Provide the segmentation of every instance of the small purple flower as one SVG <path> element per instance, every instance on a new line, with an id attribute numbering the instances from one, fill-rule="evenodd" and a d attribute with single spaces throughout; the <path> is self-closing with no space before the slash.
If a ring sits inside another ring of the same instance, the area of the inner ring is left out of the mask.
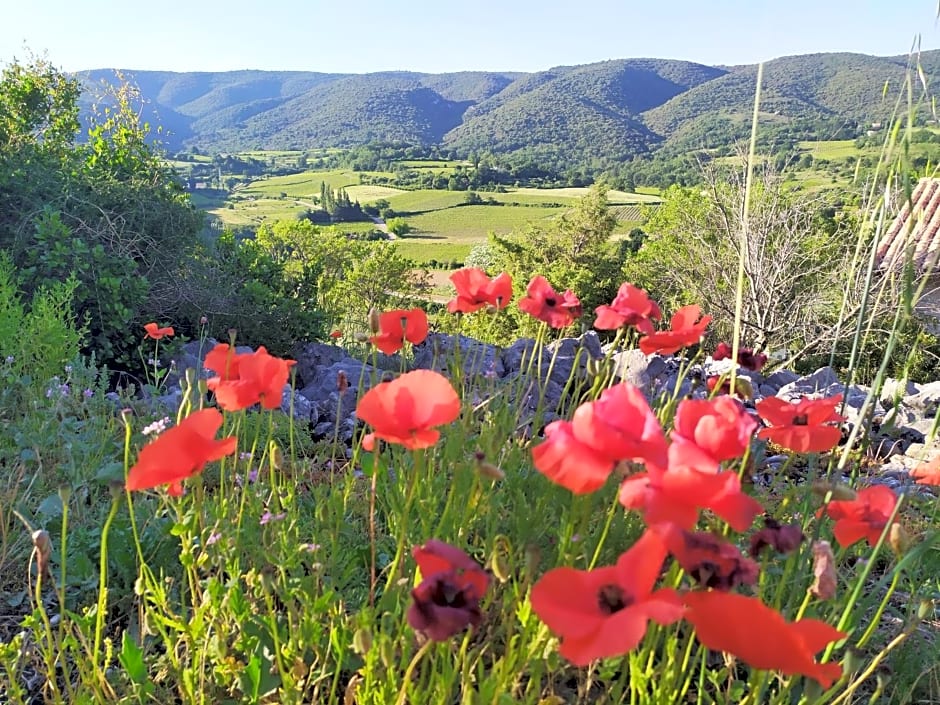
<path id="1" fill-rule="evenodd" d="M 277 514 L 273 514 L 269 511 L 265 511 L 260 519 L 260 524 L 265 525 L 273 521 L 278 521 L 282 520 L 286 517 L 286 513 L 282 512 Z"/>
<path id="2" fill-rule="evenodd" d="M 308 553 L 312 553 L 316 551 L 322 547 L 318 544 L 314 543 L 303 543 L 299 545 L 299 549 Z"/>
<path id="3" fill-rule="evenodd" d="M 212 533 L 206 541 L 206 546 L 210 546 L 214 544 L 221 538 L 222 534 L 220 533 Z"/>
<path id="4" fill-rule="evenodd" d="M 92 398 L 94 394 L 93 390 L 89 389 L 86 388 L 83 392 L 83 396 L 87 399 L 88 398 Z"/>

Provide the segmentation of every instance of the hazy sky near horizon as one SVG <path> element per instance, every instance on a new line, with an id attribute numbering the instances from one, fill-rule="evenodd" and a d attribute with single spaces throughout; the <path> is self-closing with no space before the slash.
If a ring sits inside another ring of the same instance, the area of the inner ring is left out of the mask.
<path id="1" fill-rule="evenodd" d="M 66 71 L 110 67 L 141 70 L 212 71 L 243 69 L 296 70 L 351 73 L 391 70 L 442 72 L 465 70 L 531 71 L 616 58 L 645 57 L 683 59 L 711 65 L 753 63 L 786 55 L 840 51 L 892 56 L 909 52 L 918 34 L 923 49 L 940 48 L 940 31 L 936 20 L 938 0 L 588 0 L 581 2 L 550 0 L 359 0 L 355 2 L 286 0 L 270 2 L 239 0 L 164 0 L 144 6 L 124 0 L 3 0 L 0 4 L 0 64 L 32 54 L 46 54 L 53 64 Z"/>

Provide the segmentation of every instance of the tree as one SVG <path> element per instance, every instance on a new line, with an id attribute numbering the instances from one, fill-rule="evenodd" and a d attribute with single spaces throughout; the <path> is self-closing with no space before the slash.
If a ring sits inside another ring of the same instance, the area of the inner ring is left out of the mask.
<path id="1" fill-rule="evenodd" d="M 627 279 L 643 287 L 668 310 L 695 302 L 714 317 L 713 329 L 725 340 L 731 336 L 734 318 L 739 257 L 744 257 L 743 337 L 746 344 L 764 350 L 788 349 L 826 341 L 825 332 L 835 320 L 844 288 L 838 281 L 850 256 L 852 240 L 840 232 L 820 228 L 817 213 L 824 204 L 812 197 L 785 192 L 778 174 L 767 164 L 757 167 L 747 217 L 744 212 L 744 170 L 723 170 L 710 166 L 703 168 L 703 188 L 670 187 L 664 194 L 664 201 L 644 227 L 648 234 L 636 256 L 627 260 L 624 270 Z M 742 230 L 748 235 L 742 244 Z"/>
<path id="2" fill-rule="evenodd" d="M 410 233 L 412 229 L 405 219 L 400 217 L 396 217 L 386 221 L 386 224 L 389 232 L 398 237 L 402 237 Z"/>

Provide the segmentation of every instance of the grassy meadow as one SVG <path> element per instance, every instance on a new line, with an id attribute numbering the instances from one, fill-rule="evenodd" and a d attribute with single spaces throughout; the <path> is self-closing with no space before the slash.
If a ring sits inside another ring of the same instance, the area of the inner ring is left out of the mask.
<path id="1" fill-rule="evenodd" d="M 280 219 L 294 219 L 316 204 L 322 182 L 334 190 L 345 189 L 352 200 L 368 205 L 383 200 L 410 225 L 412 233 L 398 241 L 399 251 L 420 264 L 431 262 L 462 262 L 474 245 L 485 243 L 489 233 L 505 234 L 522 230 L 526 225 L 556 219 L 588 192 L 588 188 L 514 188 L 501 192 L 480 192 L 480 197 L 493 203 L 485 205 L 466 205 L 467 192 L 424 189 L 406 190 L 381 185 L 361 184 L 359 172 L 339 169 L 322 171 L 311 170 L 295 174 L 257 179 L 225 195 L 215 191 L 193 192 L 193 203 L 231 226 L 257 226 L 266 221 Z M 615 235 L 624 235 L 641 224 L 660 200 L 654 189 L 630 194 L 612 189 L 607 197 L 619 222 Z M 410 160 L 402 163 L 416 169 L 449 170 L 467 163 L 426 160 Z M 374 228 L 368 223 L 344 223 L 340 229 L 349 232 L 367 232 Z M 296 158 L 300 153 L 279 153 L 271 153 L 270 160 Z M 393 177 L 390 172 L 362 172 L 369 177 Z M 267 160 L 267 152 L 252 152 L 245 155 Z"/>

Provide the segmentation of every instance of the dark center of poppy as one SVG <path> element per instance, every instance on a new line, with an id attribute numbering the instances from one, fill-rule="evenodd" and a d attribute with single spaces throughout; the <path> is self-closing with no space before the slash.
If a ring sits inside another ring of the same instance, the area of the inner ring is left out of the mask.
<path id="1" fill-rule="evenodd" d="M 549 297 L 545 299 L 545 304 L 550 307 L 554 307 L 557 303 L 556 299 L 552 297 Z"/>
<path id="2" fill-rule="evenodd" d="M 431 596 L 431 601 L 438 606 L 442 606 L 458 608 L 463 608 L 468 605 L 467 596 L 464 590 L 451 582 L 447 580 L 440 580 L 434 587 Z"/>
<path id="3" fill-rule="evenodd" d="M 792 425 L 804 426 L 808 425 L 808 417 L 805 413 L 804 415 L 798 415 L 793 418 Z"/>
<path id="4" fill-rule="evenodd" d="M 620 586 L 611 584 L 601 587 L 598 593 L 598 606 L 601 612 L 606 615 L 611 615 L 616 613 L 629 606 L 633 601 L 623 590 Z"/>

